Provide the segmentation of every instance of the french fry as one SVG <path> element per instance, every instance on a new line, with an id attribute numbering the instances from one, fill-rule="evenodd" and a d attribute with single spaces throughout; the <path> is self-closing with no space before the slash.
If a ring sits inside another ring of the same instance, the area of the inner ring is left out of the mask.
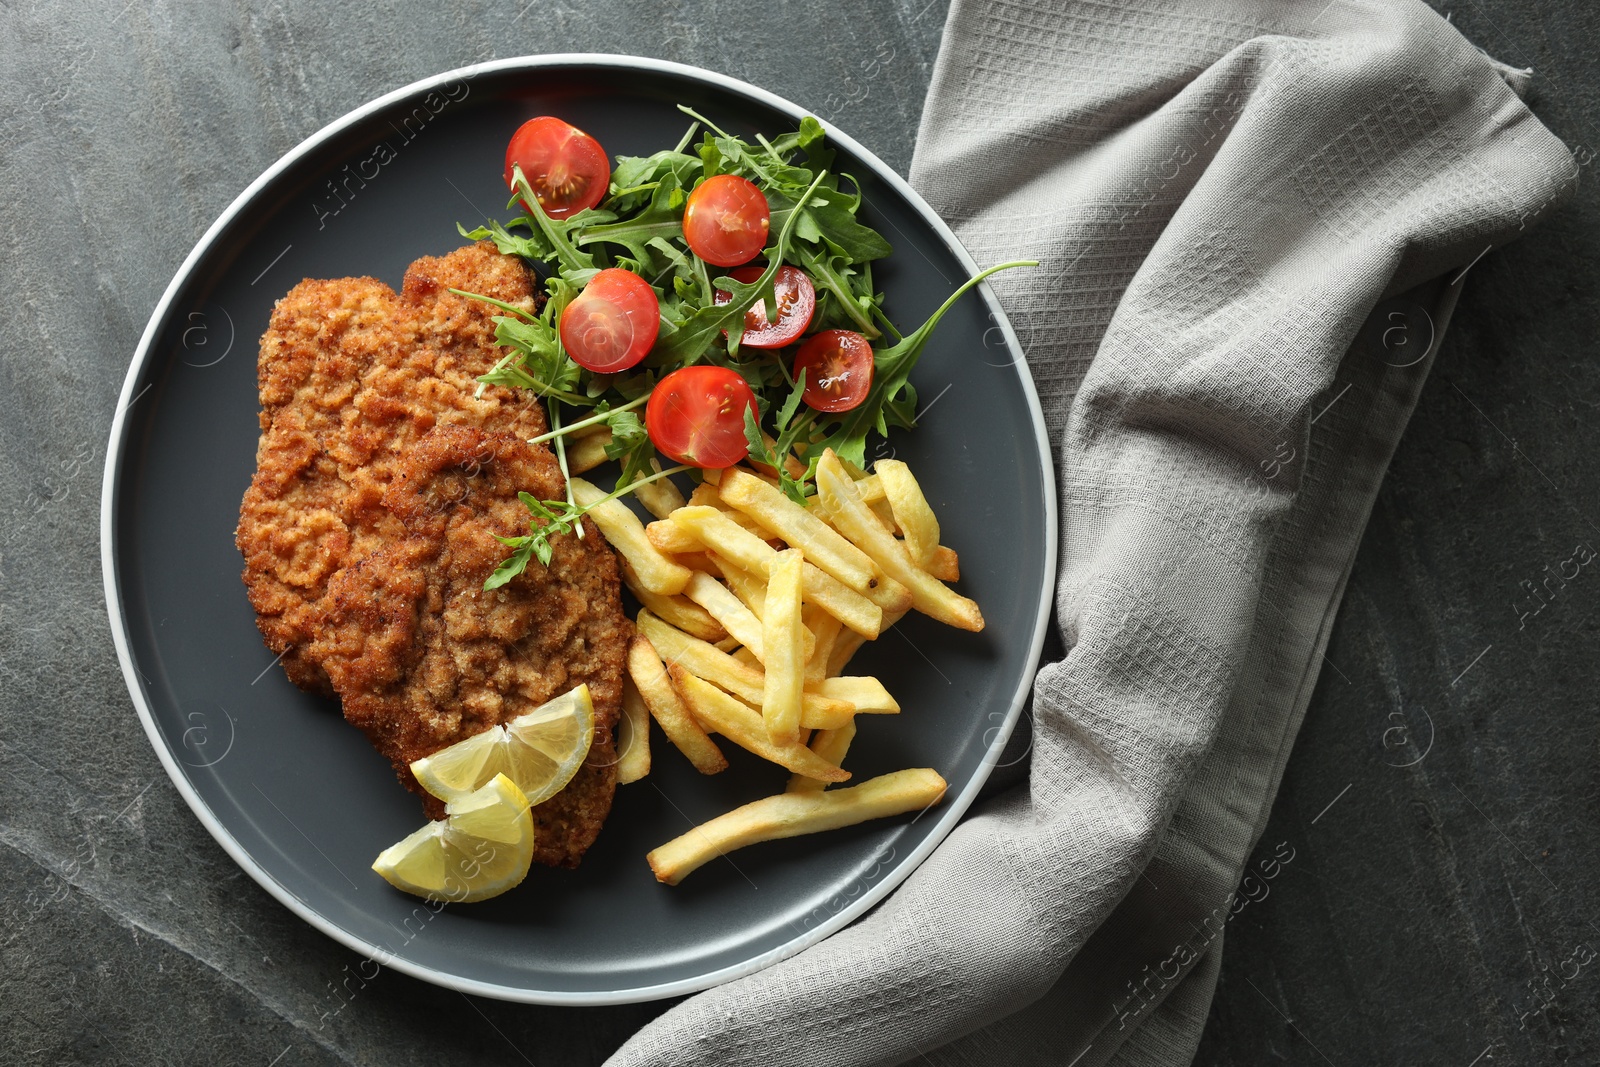
<path id="1" fill-rule="evenodd" d="M 807 730 L 838 728 L 853 718 L 856 710 L 850 705 L 834 701 L 822 701 L 817 694 L 806 692 L 803 697 L 801 724 L 802 737 Z"/>
<path id="2" fill-rule="evenodd" d="M 747 514 L 761 526 L 773 532 L 804 553 L 805 559 L 859 593 L 867 593 L 874 575 L 874 566 L 871 559 L 815 515 L 760 478 L 736 469 L 729 469 L 718 488 L 721 500 Z"/>
<path id="3" fill-rule="evenodd" d="M 635 490 L 656 521 L 642 524 L 631 510 L 579 477 L 570 479 L 572 494 L 619 553 L 624 578 L 643 606 L 629 651 L 619 732 L 618 781 L 635 782 L 651 771 L 650 717 L 703 774 L 729 766 L 711 732 L 791 771 L 785 792 L 731 811 L 650 852 L 648 859 L 658 879 L 672 885 L 713 857 L 754 842 L 825 830 L 926 807 L 941 800 L 947 784 L 933 769 L 902 770 L 846 789 L 825 789 L 852 776 L 841 766 L 857 732 L 856 714 L 898 714 L 901 706 L 876 677 L 842 674 L 864 640 L 874 639 L 914 609 L 962 629 L 981 630 L 985 622 L 976 604 L 943 584 L 960 579 L 959 556 L 939 541 L 939 523 L 920 485 L 903 462 L 882 459 L 870 476 L 827 449 L 818 462 L 817 493 L 805 506 L 790 499 L 769 476 L 740 467 L 708 472 L 687 499 L 667 479 Z M 609 433 L 592 431 L 568 443 L 569 466 L 582 446 L 600 452 Z"/>
<path id="4" fill-rule="evenodd" d="M 722 572 L 729 588 L 758 619 L 764 616 L 766 579 L 725 560 L 719 560 L 719 568 Z"/>
<path id="5" fill-rule="evenodd" d="M 756 575 L 726 559 L 709 553 L 699 553 L 711 564 L 707 573 L 721 574 L 727 587 L 733 594 L 758 621 L 764 615 L 766 575 Z M 687 563 L 693 559 L 693 554 L 675 557 Z M 808 648 L 814 647 L 814 637 L 808 640 Z M 685 526 L 676 526 L 680 530 L 686 530 Z M 817 611 L 826 616 L 819 607 Z"/>
<path id="6" fill-rule="evenodd" d="M 868 475 L 854 483 L 859 487 L 865 485 L 876 492 L 873 500 L 862 499 L 868 511 L 885 531 L 893 537 L 899 531 L 894 519 L 893 513 L 883 492 L 882 485 L 875 475 Z M 818 494 L 813 500 L 812 509 L 822 518 L 837 528 L 831 512 Z"/>
<path id="7" fill-rule="evenodd" d="M 829 782 L 848 781 L 850 773 L 828 763 L 804 745 L 795 742 L 777 742 L 770 737 L 761 714 L 756 709 L 674 663 L 669 669 L 674 684 L 703 728 L 720 734 L 741 747 L 791 771 Z"/>
<path id="8" fill-rule="evenodd" d="M 877 519 L 881 527 L 892 536 L 900 532 L 895 516 L 886 499 L 885 500 L 866 505 L 869 510 Z"/>
<path id="9" fill-rule="evenodd" d="M 625 582 L 643 607 L 680 629 L 709 642 L 723 641 L 730 636 L 722 625 L 699 604 L 686 596 L 663 596 L 652 592 L 644 586 L 626 557 L 621 560 L 621 569 Z M 706 578 L 703 574 L 694 573 L 691 578 L 691 586 L 695 577 Z"/>
<path id="10" fill-rule="evenodd" d="M 667 737 L 702 774 L 715 774 L 727 768 L 727 759 L 686 707 L 672 684 L 659 654 L 647 637 L 637 635 L 630 644 L 628 655 L 629 674 L 646 706 Z"/>
<path id="11" fill-rule="evenodd" d="M 678 555 L 674 560 L 692 571 L 697 571 L 718 578 L 721 574 L 721 569 L 711 555 L 703 551 L 694 551 Z"/>
<path id="12" fill-rule="evenodd" d="M 722 498 L 722 482 L 712 482 L 709 477 L 698 485 L 683 506 L 688 507 L 714 507 L 720 512 L 728 512 L 739 525 L 755 530 L 764 537 L 771 535 L 757 529 L 754 518 L 742 513 L 731 504 L 726 504 Z M 728 467 L 728 470 L 736 470 L 747 477 L 756 477 L 740 467 Z M 718 470 L 717 474 L 726 474 L 726 470 Z"/>
<path id="13" fill-rule="evenodd" d="M 704 547 L 688 528 L 667 518 L 651 522 L 644 527 L 646 536 L 651 545 L 664 554 L 673 555 L 689 554 L 701 551 Z"/>
<path id="14" fill-rule="evenodd" d="M 777 553 L 770 568 L 762 630 L 764 681 L 761 710 L 769 735 L 776 744 L 799 743 L 799 738 L 805 659 L 803 641 L 801 589 L 804 558 L 800 550 L 792 548 Z"/>
<path id="15" fill-rule="evenodd" d="M 910 769 L 883 775 L 853 787 L 822 792 L 786 793 L 763 798 L 708 821 L 650 852 L 646 858 L 659 881 L 674 885 L 709 860 L 754 843 L 822 831 L 926 808 L 942 799 L 947 786 L 942 776 L 930 769 Z"/>
<path id="16" fill-rule="evenodd" d="M 885 531 L 860 498 L 832 449 L 827 449 L 819 463 L 816 478 L 819 492 L 835 525 L 882 568 L 887 575 L 911 590 L 914 608 L 952 626 L 971 631 L 982 631 L 984 623 L 980 609 L 975 602 L 954 592 L 915 564 L 902 544 Z"/>
<path id="17" fill-rule="evenodd" d="M 935 550 L 930 560 L 924 568 L 933 576 L 943 582 L 950 583 L 960 579 L 959 558 L 956 551 L 940 544 Z"/>
<path id="18" fill-rule="evenodd" d="M 639 613 L 635 624 L 665 661 L 682 666 L 699 677 L 731 693 L 750 704 L 759 706 L 762 702 L 765 682 L 763 671 L 669 625 L 646 610 Z M 855 705 L 809 692 L 802 692 L 801 728 L 835 728 L 855 714 Z"/>
<path id="19" fill-rule="evenodd" d="M 645 508 L 658 519 L 664 519 L 673 511 L 686 504 L 681 490 L 668 478 L 640 485 L 635 490 L 635 494 Z M 660 473 L 661 467 L 659 460 L 651 460 L 651 466 L 656 473 Z"/>
<path id="20" fill-rule="evenodd" d="M 912 606 L 911 593 L 905 586 L 887 576 L 875 563 L 872 568 L 872 581 L 862 595 L 879 607 L 884 614 L 902 613 Z M 819 497 L 813 496 L 806 513 L 827 525 L 832 523 L 830 513 Z M 892 535 L 894 531 L 893 525 L 886 523 L 883 528 Z M 833 525 L 826 526 L 836 534 Z"/>
<path id="21" fill-rule="evenodd" d="M 813 691 L 827 699 L 843 701 L 852 705 L 858 714 L 898 714 L 901 710 L 899 704 L 875 676 L 835 676 L 824 679 L 815 686 Z"/>
<path id="22" fill-rule="evenodd" d="M 867 598 L 885 614 L 902 613 L 913 606 L 913 598 L 911 592 L 907 587 L 884 574 L 880 568 L 875 568 L 876 577 L 874 586 L 866 593 Z"/>
<path id="23" fill-rule="evenodd" d="M 737 638 L 739 644 L 749 649 L 758 663 L 763 663 L 762 618 L 726 586 L 705 573 L 697 573 L 686 589 L 685 595 L 698 604 L 733 638 Z M 801 630 L 804 654 L 809 659 L 815 647 L 816 639 L 808 627 Z M 764 583 L 751 577 L 751 582 L 761 586 L 761 602 L 764 612 L 765 598 Z M 816 614 L 836 622 L 819 609 Z"/>
<path id="24" fill-rule="evenodd" d="M 691 578 L 684 595 L 703 609 L 727 634 L 749 649 L 757 659 L 764 662 L 762 640 L 762 621 L 726 586 L 706 574 L 697 572 Z M 666 621 L 673 621 L 662 615 Z"/>
<path id="25" fill-rule="evenodd" d="M 709 506 L 716 507 L 722 510 L 730 510 L 720 503 L 720 482 L 714 483 L 703 481 L 692 491 L 685 506 Z"/>
<path id="26" fill-rule="evenodd" d="M 672 523 L 666 519 L 659 519 L 645 526 L 646 537 L 662 552 L 673 555 L 680 555 L 702 552 L 706 546 L 685 525 Z M 720 505 L 715 509 L 721 511 L 733 522 L 749 530 L 764 542 L 769 533 L 757 526 L 754 519 L 743 513 Z M 691 502 L 685 507 L 708 507 L 712 505 L 695 504 Z"/>
<path id="27" fill-rule="evenodd" d="M 880 460 L 873 467 L 879 478 L 896 524 L 904 535 L 904 547 L 916 566 L 926 569 L 939 546 L 939 523 L 920 486 L 904 462 L 896 460 Z"/>
<path id="28" fill-rule="evenodd" d="M 600 426 L 592 430 L 581 431 L 569 437 L 565 447 L 568 470 L 570 474 L 575 475 L 585 473 L 608 461 L 604 449 L 612 440 L 612 432 L 608 427 Z"/>
<path id="29" fill-rule="evenodd" d="M 834 730 L 818 730 L 807 746 L 833 766 L 841 766 L 856 732 L 856 724 L 853 720 L 844 726 Z M 786 791 L 791 793 L 823 790 L 828 783 L 799 774 L 791 775 Z"/>
<path id="30" fill-rule="evenodd" d="M 737 524 L 729 515 L 714 508 L 691 506 L 676 511 L 670 521 L 688 527 L 699 540 L 718 555 L 757 575 L 767 575 L 778 553 L 757 535 Z M 810 564 L 802 562 L 802 591 L 805 599 L 820 606 L 852 629 L 869 637 L 877 637 L 884 609 Z"/>
<path id="31" fill-rule="evenodd" d="M 609 500 L 599 504 L 607 496 L 598 488 L 582 478 L 569 478 L 569 488 L 576 503 L 590 509 L 587 513 L 600 528 L 606 539 L 632 566 L 641 585 L 652 593 L 669 596 L 681 593 L 689 581 L 691 571 L 665 556 L 650 543 L 645 534 L 643 524 L 630 508 L 619 500 Z"/>
<path id="32" fill-rule="evenodd" d="M 632 680 L 625 675 L 623 683 L 622 714 L 618 722 L 617 742 L 618 758 L 616 763 L 618 784 L 626 784 L 639 780 L 648 774 L 651 764 L 649 741 L 649 711 Z"/>
<path id="33" fill-rule="evenodd" d="M 807 605 L 806 629 L 813 634 L 812 647 L 808 654 L 805 669 L 805 684 L 811 688 L 827 677 L 827 667 L 833 646 L 842 628 L 842 624 L 835 618 L 812 605 Z"/>
<path id="34" fill-rule="evenodd" d="M 874 474 L 868 474 L 856 479 L 855 485 L 864 503 L 875 504 L 884 501 L 886 497 L 884 487 L 880 479 Z"/>

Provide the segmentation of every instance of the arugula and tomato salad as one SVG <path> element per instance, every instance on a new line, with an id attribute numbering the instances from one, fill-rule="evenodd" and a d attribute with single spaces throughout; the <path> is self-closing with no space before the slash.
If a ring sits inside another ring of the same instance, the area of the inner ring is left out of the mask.
<path id="1" fill-rule="evenodd" d="M 872 265 L 892 253 L 888 241 L 859 218 L 863 195 L 854 178 L 836 170 L 820 124 L 808 115 L 794 132 L 751 142 L 727 133 L 689 108 L 679 107 L 693 121 L 676 147 L 644 157 L 617 156 L 615 167 L 597 139 L 555 116 L 532 117 L 514 133 L 506 150 L 504 174 L 518 217 L 460 232 L 529 261 L 543 280 L 549 298 L 537 315 L 497 301 L 496 338 L 508 352 L 479 382 L 530 389 L 548 404 L 552 442 L 566 474 L 565 435 L 603 423 L 611 433 L 605 454 L 622 465 L 613 499 L 651 481 L 684 471 L 726 468 L 748 459 L 771 471 L 788 497 L 806 504 L 825 448 L 862 467 L 869 435 L 914 427 L 918 394 L 908 378 L 938 321 L 959 297 L 994 271 L 1032 263 L 1002 263 L 967 280 L 921 326 L 902 336 L 886 313 L 872 280 Z M 534 558 L 549 563 L 549 536 L 574 529 L 586 508 L 521 495 L 531 514 L 529 535 L 503 540 L 514 552 L 486 583 L 488 589 L 508 582 Z M 658 455 L 678 465 L 662 470 Z"/>

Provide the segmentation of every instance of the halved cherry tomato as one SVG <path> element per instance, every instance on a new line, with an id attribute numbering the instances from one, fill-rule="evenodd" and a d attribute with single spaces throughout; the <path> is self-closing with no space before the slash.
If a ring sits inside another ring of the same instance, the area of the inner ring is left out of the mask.
<path id="1" fill-rule="evenodd" d="M 562 344 L 569 356 L 581 366 L 598 373 L 611 373 L 631 368 L 646 355 L 657 338 L 660 322 L 659 301 L 653 289 L 638 275 L 620 268 L 608 268 L 597 273 L 578 296 L 562 310 L 559 327 Z"/>
<path id="2" fill-rule="evenodd" d="M 745 410 L 760 417 L 752 389 L 736 371 L 721 366 L 697 365 L 679 369 L 667 375 L 654 387 L 646 407 L 646 427 L 654 447 L 675 461 L 703 468 L 727 468 L 748 456 L 748 443 L 745 433 Z"/>
<path id="3" fill-rule="evenodd" d="M 802 345 L 796 356 L 793 373 L 797 376 L 803 371 L 807 374 L 802 398 L 814 410 L 831 413 L 847 411 L 861 404 L 870 391 L 874 365 L 873 351 L 864 336 L 853 331 L 833 329 L 819 332 Z"/>
<path id="4" fill-rule="evenodd" d="M 757 300 L 746 313 L 742 343 L 752 348 L 767 349 L 783 347 L 798 338 L 808 326 L 814 312 L 816 299 L 813 283 L 803 271 L 785 265 L 778 268 L 774 280 L 774 289 L 778 310 L 775 320 L 768 323 L 764 300 Z M 739 282 L 750 283 L 756 281 L 765 268 L 752 265 L 730 271 L 728 275 Z M 733 295 L 718 289 L 713 297 L 716 304 L 727 304 Z"/>
<path id="5" fill-rule="evenodd" d="M 513 165 L 519 165 L 545 214 L 553 219 L 564 219 L 584 209 L 597 206 L 608 192 L 611 170 L 608 157 L 596 139 L 562 120 L 551 116 L 541 116 L 526 121 L 511 138 L 506 153 L 504 176 L 509 187 L 513 183 Z"/>
<path id="6" fill-rule="evenodd" d="M 747 263 L 765 247 L 770 226 L 770 209 L 764 194 L 751 181 L 736 175 L 722 174 L 705 179 L 688 195 L 682 225 L 686 242 L 692 252 L 708 263 L 718 266 L 729 267 Z"/>

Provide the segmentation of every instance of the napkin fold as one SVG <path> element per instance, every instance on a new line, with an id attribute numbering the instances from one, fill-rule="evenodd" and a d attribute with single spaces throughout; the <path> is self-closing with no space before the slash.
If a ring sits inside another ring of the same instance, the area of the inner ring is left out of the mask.
<path id="1" fill-rule="evenodd" d="M 1035 257 L 1042 267 L 1002 273 L 991 282 L 1016 327 L 1042 401 L 1059 471 L 1062 541 L 1056 608 L 1066 656 L 1038 672 L 1029 779 L 979 806 L 893 896 L 852 927 L 769 969 L 690 998 L 642 1029 L 613 1057 L 612 1064 L 1102 1064 L 1181 1065 L 1191 1061 L 1211 1002 L 1228 914 L 1294 858 L 1295 842 L 1257 842 L 1307 703 L 1368 512 L 1472 264 L 1531 225 L 1571 190 L 1577 165 L 1517 97 L 1527 75 L 1490 60 L 1419 0 L 1134 0 L 1039 3 L 954 0 L 921 125 L 911 180 L 982 264 Z"/>

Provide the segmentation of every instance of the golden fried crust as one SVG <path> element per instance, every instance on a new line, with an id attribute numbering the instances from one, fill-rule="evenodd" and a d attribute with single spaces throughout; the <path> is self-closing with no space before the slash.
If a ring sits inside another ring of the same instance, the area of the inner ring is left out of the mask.
<path id="1" fill-rule="evenodd" d="M 484 242 L 441 257 L 425 257 L 410 265 L 400 294 L 374 279 L 304 280 L 277 303 L 261 344 L 257 374 L 262 410 L 256 474 L 243 500 L 236 541 L 246 560 L 244 579 L 264 638 L 296 685 L 332 695 L 327 677 L 304 651 L 319 628 L 318 604 L 333 573 L 404 533 L 380 502 L 403 450 L 440 422 L 536 436 L 547 429 L 541 405 L 500 387 L 487 387 L 479 398 L 475 379 L 497 360 L 492 306 L 447 292 L 454 287 L 532 309 L 536 305 L 532 280 L 520 262 Z"/>
<path id="2" fill-rule="evenodd" d="M 323 630 L 310 649 L 342 698 L 345 714 L 394 765 L 401 782 L 421 793 L 407 765 L 449 744 L 525 713 L 579 684 L 589 684 L 595 707 L 596 738 L 585 768 L 564 791 L 534 810 L 540 829 L 535 859 L 554 865 L 575 865 L 601 828 L 615 788 L 614 728 L 621 702 L 621 675 L 631 628 L 622 611 L 616 556 L 592 528 L 585 539 L 559 534 L 549 567 L 533 563 L 523 575 L 487 593 L 481 585 L 508 551 L 493 535 L 512 536 L 527 530 L 527 513 L 516 497 L 519 488 L 545 499 L 561 495 L 562 479 L 552 455 L 508 434 L 488 434 L 465 426 L 441 426 L 423 437 L 405 454 L 383 499 L 389 511 L 404 521 L 407 535 L 332 578 Z M 443 815 L 442 804 L 425 796 L 430 815 Z"/>
<path id="3" fill-rule="evenodd" d="M 484 594 L 481 583 L 507 551 L 489 534 L 525 532 L 528 515 L 514 494 L 523 489 L 545 499 L 563 495 L 559 471 L 547 448 L 523 443 L 547 429 L 541 405 L 494 386 L 476 398 L 476 380 L 502 354 L 493 339 L 495 308 L 448 293 L 455 287 L 534 309 L 533 283 L 520 262 L 484 243 L 411 264 L 399 294 L 373 279 L 306 280 L 279 301 L 261 345 L 258 373 L 262 410 L 257 472 L 243 500 L 236 541 L 246 560 L 244 579 L 266 643 L 300 687 L 341 696 L 346 714 L 395 765 L 400 781 L 417 790 L 408 762 L 529 709 L 585 680 L 593 691 L 598 731 L 590 762 L 566 790 L 538 809 L 541 863 L 576 865 L 608 811 L 614 785 L 612 728 L 620 706 L 620 680 L 629 624 L 621 612 L 615 556 L 595 531 L 584 541 L 558 536 L 551 569 L 535 566 L 509 586 Z M 443 814 L 440 804 L 427 798 L 430 815 Z"/>

